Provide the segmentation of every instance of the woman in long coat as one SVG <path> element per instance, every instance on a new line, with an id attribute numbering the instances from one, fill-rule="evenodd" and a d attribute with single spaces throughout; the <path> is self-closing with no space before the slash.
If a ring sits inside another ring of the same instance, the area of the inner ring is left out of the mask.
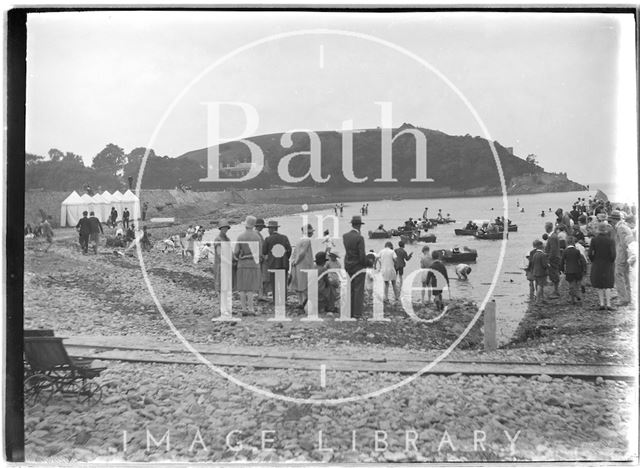
<path id="1" fill-rule="evenodd" d="M 261 238 L 254 228 L 256 224 L 256 218 L 253 216 L 247 216 L 245 222 L 245 231 L 238 236 L 236 246 L 234 252 L 234 256 L 237 260 L 237 290 L 239 291 L 241 308 L 244 315 L 255 315 L 254 304 L 253 305 L 254 295 L 261 289 L 262 278 L 260 266 L 260 258 Z M 252 247 L 250 243 L 255 243 Z"/>
<path id="2" fill-rule="evenodd" d="M 608 233 L 608 225 L 600 222 L 597 226 L 597 234 L 591 241 L 588 253 L 589 259 L 592 261 L 590 278 L 592 286 L 597 289 L 599 301 L 599 310 L 614 310 L 610 303 L 610 298 L 609 289 L 613 288 L 614 284 L 614 262 L 616 257 L 615 242 Z"/>
<path id="3" fill-rule="evenodd" d="M 295 290 L 298 296 L 299 308 L 303 308 L 307 300 L 307 274 L 301 270 L 308 270 L 315 269 L 314 260 L 314 255 L 312 250 L 311 239 L 315 230 L 309 223 L 306 227 L 306 232 L 303 237 L 299 240 L 295 247 L 291 269 L 290 287 Z"/>
<path id="4" fill-rule="evenodd" d="M 218 228 L 220 232 L 214 241 L 214 265 L 215 287 L 219 294 L 220 302 L 221 312 L 231 314 L 231 303 L 233 279 L 227 276 L 229 273 L 225 273 L 224 282 L 222 276 L 223 264 L 223 260 L 226 264 L 223 271 L 228 272 L 229 265 L 232 261 L 231 243 L 227 233 L 230 228 L 230 224 L 225 220 L 221 220 L 218 224 Z"/>

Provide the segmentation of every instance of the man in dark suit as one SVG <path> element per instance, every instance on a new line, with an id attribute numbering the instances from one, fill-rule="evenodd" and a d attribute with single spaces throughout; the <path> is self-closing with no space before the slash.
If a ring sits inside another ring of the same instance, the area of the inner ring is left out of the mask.
<path id="1" fill-rule="evenodd" d="M 83 218 L 80 219 L 76 226 L 76 228 L 79 234 L 79 241 L 83 254 L 86 254 L 88 250 L 88 246 L 89 238 L 91 232 L 91 228 L 88 217 L 87 218 L 88 212 L 83 210 Z"/>
<path id="2" fill-rule="evenodd" d="M 89 235 L 90 240 L 93 245 L 93 249 L 95 254 L 97 254 L 99 241 L 101 236 L 99 235 L 103 233 L 103 229 L 101 223 L 97 217 L 95 216 L 94 212 L 91 212 L 88 221 L 90 229 L 90 237 Z"/>
<path id="3" fill-rule="evenodd" d="M 269 236 L 264 240 L 262 254 L 264 258 L 265 266 L 266 270 L 284 270 L 284 301 L 286 301 L 287 293 L 287 275 L 289 267 L 289 262 L 292 250 L 288 237 L 278 232 L 277 231 L 279 226 L 276 221 L 269 221 L 267 225 Z M 276 292 L 276 288 L 275 273 L 269 271 L 269 278 L 271 285 L 272 296 L 275 304 Z"/>
<path id="4" fill-rule="evenodd" d="M 353 216 L 351 221 L 352 229 L 343 235 L 343 242 L 346 250 L 345 254 L 344 267 L 351 280 L 350 285 L 351 294 L 350 303 L 351 318 L 362 318 L 362 311 L 364 299 L 364 295 L 365 271 L 360 271 L 368 267 L 366 258 L 364 237 L 359 233 L 363 224 L 361 216 Z"/>

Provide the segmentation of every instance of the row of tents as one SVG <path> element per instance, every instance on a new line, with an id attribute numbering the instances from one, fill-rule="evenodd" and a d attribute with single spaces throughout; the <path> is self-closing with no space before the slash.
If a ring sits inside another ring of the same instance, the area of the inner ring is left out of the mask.
<path id="1" fill-rule="evenodd" d="M 81 196 L 75 191 L 70 194 L 61 204 L 61 208 L 60 227 L 76 226 L 79 220 L 82 216 L 83 211 L 94 212 L 96 217 L 105 222 L 109 219 L 112 207 L 116 209 L 118 213 L 118 220 L 122 220 L 122 213 L 126 207 L 131 214 L 129 219 L 134 220 L 140 219 L 140 203 L 138 198 L 130 189 L 123 193 L 116 191 L 112 193 L 105 191 L 91 196 L 85 193 Z"/>

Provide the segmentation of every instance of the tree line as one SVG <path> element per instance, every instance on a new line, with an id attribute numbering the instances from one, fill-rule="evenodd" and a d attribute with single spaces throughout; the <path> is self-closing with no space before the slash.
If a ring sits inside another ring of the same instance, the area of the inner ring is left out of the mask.
<path id="1" fill-rule="evenodd" d="M 88 184 L 95 190 L 106 190 L 127 189 L 129 176 L 136 182 L 146 149 L 142 147 L 135 148 L 128 153 L 118 145 L 109 143 L 93 157 L 91 166 L 86 167 L 81 156 L 71 152 L 64 152 L 56 148 L 51 148 L 45 156 L 25 152 L 25 186 L 27 190 L 41 189 L 51 191 L 70 191 L 75 190 L 81 193 Z M 151 148 L 145 167 L 142 183 L 143 188 L 173 188 L 182 182 L 183 177 L 192 175 L 196 178 L 202 170 L 197 163 L 190 161 L 181 161 L 165 156 L 158 156 Z"/>

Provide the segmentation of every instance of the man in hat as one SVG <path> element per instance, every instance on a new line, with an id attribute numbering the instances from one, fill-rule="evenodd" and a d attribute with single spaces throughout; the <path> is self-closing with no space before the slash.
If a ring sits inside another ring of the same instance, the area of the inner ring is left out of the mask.
<path id="1" fill-rule="evenodd" d="M 126 229 L 129 227 L 130 211 L 129 213 L 128 208 L 124 208 L 122 215 L 123 228 Z"/>
<path id="2" fill-rule="evenodd" d="M 615 268 L 615 285 L 617 292 L 617 303 L 621 306 L 626 306 L 630 304 L 631 300 L 631 287 L 629 278 L 630 268 L 635 264 L 636 256 L 637 244 L 630 228 L 625 221 L 625 213 L 615 209 L 610 216 L 611 223 L 614 227 L 614 237 L 616 249 Z"/>
<path id="3" fill-rule="evenodd" d="M 88 211 L 83 211 L 83 217 L 79 221 L 76 226 L 76 228 L 79 234 L 79 241 L 83 254 L 87 254 L 88 248 L 89 236 L 91 232 L 91 228 L 89 222 L 88 215 Z"/>
<path id="4" fill-rule="evenodd" d="M 284 300 L 286 303 L 287 291 L 287 280 L 289 265 L 289 261 L 291 256 L 292 250 L 288 237 L 278 232 L 279 224 L 275 221 L 268 221 L 267 228 L 269 235 L 264 241 L 262 248 L 262 254 L 264 258 L 265 269 L 269 275 L 268 278 L 267 288 L 270 284 L 274 304 L 276 296 L 276 288 L 275 273 L 268 270 L 284 270 Z"/>
<path id="5" fill-rule="evenodd" d="M 100 241 L 100 234 L 103 234 L 103 230 L 102 225 L 98 218 L 96 217 L 94 212 L 92 211 L 89 216 L 88 221 L 90 227 L 90 231 L 89 240 L 91 241 L 93 248 L 95 254 L 97 254 L 99 241 Z"/>
<path id="6" fill-rule="evenodd" d="M 549 264 L 548 272 L 548 276 L 554 288 L 553 293 L 548 297 L 555 298 L 560 297 L 559 290 L 561 256 L 560 245 L 557 228 L 554 228 L 553 222 L 547 222 L 545 225 L 545 230 L 548 237 L 544 252 L 547 256 Z"/>
<path id="7" fill-rule="evenodd" d="M 266 301 L 267 299 L 266 295 L 269 288 L 269 277 L 265 262 L 265 259 L 262 253 L 260 255 L 260 265 L 262 281 L 261 284 L 261 288 L 258 294 L 258 301 Z M 255 227 L 255 231 L 257 232 L 261 239 L 260 246 L 260 252 L 262 252 L 263 247 L 264 243 L 264 238 L 261 232 L 265 227 L 265 221 L 261 218 L 257 218 Z"/>
<path id="8" fill-rule="evenodd" d="M 351 280 L 350 286 L 351 294 L 351 302 L 350 307 L 351 317 L 356 318 L 362 318 L 362 310 L 364 298 L 365 269 L 368 267 L 366 258 L 364 237 L 360 234 L 361 226 L 364 224 L 360 216 L 353 216 L 351 221 L 352 229 L 343 235 L 343 242 L 346 250 L 344 263 L 345 269 Z"/>

